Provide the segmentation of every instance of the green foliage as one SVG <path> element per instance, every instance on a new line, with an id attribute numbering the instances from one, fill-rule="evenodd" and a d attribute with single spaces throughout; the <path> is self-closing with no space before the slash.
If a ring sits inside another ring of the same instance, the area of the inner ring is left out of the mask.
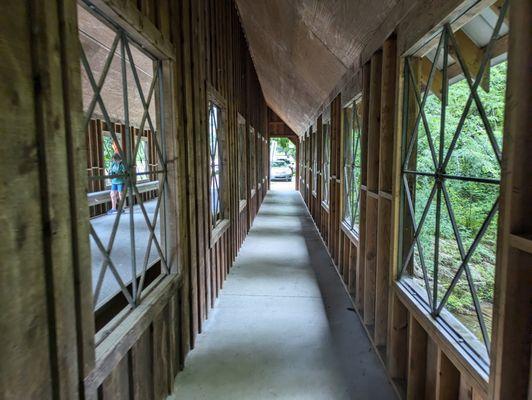
<path id="1" fill-rule="evenodd" d="M 489 139 L 486 127 L 476 106 L 473 102 L 446 168 L 445 173 L 458 176 L 492 179 L 500 179 L 501 170 L 492 144 Z M 457 226 L 466 252 L 468 251 L 499 194 L 499 185 L 495 184 L 474 182 L 447 178 L 445 181 Z M 493 302 L 494 271 L 497 233 L 495 218 L 491 223 L 469 263 L 479 301 L 488 309 L 487 314 L 491 319 L 491 306 Z M 489 94 L 479 88 L 478 92 L 496 141 L 500 149 L 502 145 L 507 64 L 505 62 L 491 68 L 490 89 Z M 439 301 L 460 265 L 461 259 L 449 214 L 442 196 L 442 205 L 440 222 L 439 279 Z M 467 81 L 463 79 L 449 87 L 449 94 L 445 117 L 445 126 L 442 145 L 442 155 L 444 160 L 463 113 L 470 91 Z M 434 145 L 437 163 L 439 159 L 442 103 L 435 95 L 430 94 L 424 109 L 428 126 Z M 459 317 L 474 313 L 473 303 L 464 274 L 448 299 L 447 308 Z M 424 126 L 420 122 L 416 152 L 416 170 L 433 173 L 436 169 Z M 420 237 L 426 261 L 432 263 L 434 248 L 436 221 L 436 196 L 423 227 L 423 233 Z M 415 186 L 415 216 L 418 223 L 434 183 L 434 179 L 417 176 Z M 475 331 L 473 318 L 463 323 Z"/>
<path id="2" fill-rule="evenodd" d="M 294 144 L 287 138 L 272 138 L 272 142 L 273 141 L 277 142 L 278 151 L 283 153 L 287 156 L 291 156 L 295 159 L 296 154 L 296 150 Z"/>

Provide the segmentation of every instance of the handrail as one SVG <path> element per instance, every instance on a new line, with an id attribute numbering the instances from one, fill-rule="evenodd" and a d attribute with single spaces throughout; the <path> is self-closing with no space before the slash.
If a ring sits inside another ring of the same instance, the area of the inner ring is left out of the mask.
<path id="1" fill-rule="evenodd" d="M 87 194 L 87 198 L 89 206 L 93 206 L 105 203 L 110 201 L 110 190 L 101 191 L 88 193 Z M 153 190 L 157 190 L 159 186 L 159 181 L 150 181 L 146 182 L 140 183 L 136 185 L 140 194 L 146 192 Z"/>

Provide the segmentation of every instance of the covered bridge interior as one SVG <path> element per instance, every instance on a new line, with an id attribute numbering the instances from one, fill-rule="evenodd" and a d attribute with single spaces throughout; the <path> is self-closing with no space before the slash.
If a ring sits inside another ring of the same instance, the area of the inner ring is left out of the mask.
<path id="1" fill-rule="evenodd" d="M 0 399 L 36 399 L 454 399 L 489 400 L 531 399 L 532 267 L 532 164 L 528 158 L 532 153 L 532 3 L 527 0 L 7 0 L 0 5 L 1 96 L 0 195 Z M 285 137 L 296 149 L 276 154 L 272 142 Z M 293 187 L 275 181 L 274 167 L 280 167 Z"/>

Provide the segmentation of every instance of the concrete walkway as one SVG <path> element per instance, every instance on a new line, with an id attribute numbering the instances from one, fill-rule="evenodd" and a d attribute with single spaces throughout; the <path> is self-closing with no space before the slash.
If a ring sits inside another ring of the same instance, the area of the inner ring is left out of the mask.
<path id="1" fill-rule="evenodd" d="M 205 326 L 205 331 L 198 337 L 195 348 L 188 356 L 184 371 L 178 374 L 174 394 L 168 399 L 207 399 L 226 400 L 255 399 L 396 399 L 395 394 L 357 316 L 354 312 L 325 248 L 299 194 L 294 191 L 271 190 L 268 194 L 224 286 L 220 297 Z"/>

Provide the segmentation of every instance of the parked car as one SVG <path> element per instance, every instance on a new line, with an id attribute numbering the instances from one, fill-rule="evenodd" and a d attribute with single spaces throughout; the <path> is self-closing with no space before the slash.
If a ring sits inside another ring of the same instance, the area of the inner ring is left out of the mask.
<path id="1" fill-rule="evenodd" d="M 283 181 L 292 181 L 293 171 L 290 167 L 289 163 L 281 160 L 274 160 L 271 165 L 271 172 L 270 176 L 272 181 L 278 180 Z"/>
<path id="2" fill-rule="evenodd" d="M 277 157 L 273 160 L 276 161 L 281 161 L 288 165 L 292 170 L 293 171 L 294 171 L 295 165 L 295 163 L 293 159 L 286 157 L 282 156 L 284 157 Z"/>

